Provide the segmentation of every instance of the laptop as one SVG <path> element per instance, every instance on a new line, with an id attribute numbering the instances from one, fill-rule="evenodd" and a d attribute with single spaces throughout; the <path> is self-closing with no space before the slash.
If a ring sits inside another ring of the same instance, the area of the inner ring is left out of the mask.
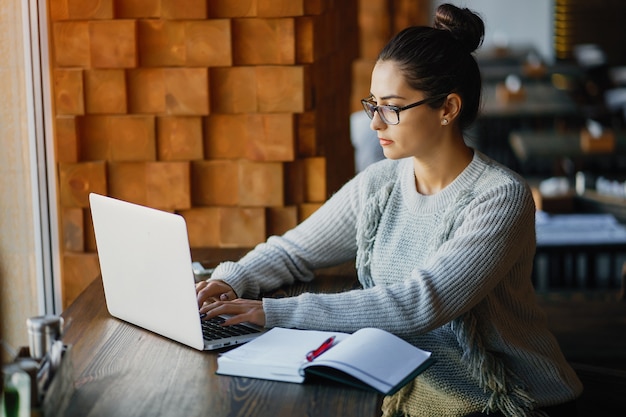
<path id="1" fill-rule="evenodd" d="M 219 326 L 224 317 L 211 321 L 201 320 L 198 309 L 194 276 L 186 225 L 183 216 L 92 193 L 89 197 L 91 211 L 107 309 L 112 316 L 199 350 L 212 350 L 244 343 L 263 333 L 264 328 L 248 323 L 232 326 Z M 222 333 L 209 337 L 204 335 L 211 326 Z"/>

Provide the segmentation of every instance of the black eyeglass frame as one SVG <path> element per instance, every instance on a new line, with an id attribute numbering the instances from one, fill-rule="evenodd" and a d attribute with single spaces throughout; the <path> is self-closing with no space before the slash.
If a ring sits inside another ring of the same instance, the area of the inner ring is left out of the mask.
<path id="1" fill-rule="evenodd" d="M 433 96 L 408 105 L 401 107 L 396 106 L 392 105 L 375 105 L 371 103 L 369 98 L 367 99 L 362 99 L 361 102 L 365 112 L 370 119 L 373 119 L 375 111 L 376 113 L 377 111 L 381 119 L 385 124 L 390 125 L 396 125 L 400 123 L 400 117 L 399 113 L 402 111 L 419 106 L 423 104 L 431 103 L 446 97 L 450 94 L 448 93 L 439 95 Z M 392 123 L 388 122 L 381 112 L 378 111 L 379 108 L 384 108 L 389 109 L 395 112 L 397 116 L 397 123 Z M 369 110 L 369 109 L 371 109 L 371 115 Z"/>

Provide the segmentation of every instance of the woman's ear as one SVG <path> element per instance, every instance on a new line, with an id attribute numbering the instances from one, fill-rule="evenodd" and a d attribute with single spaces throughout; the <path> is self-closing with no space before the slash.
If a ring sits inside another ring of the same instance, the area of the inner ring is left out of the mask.
<path id="1" fill-rule="evenodd" d="M 456 93 L 450 93 L 446 98 L 442 108 L 443 112 L 441 118 L 442 120 L 446 120 L 446 124 L 451 123 L 460 113 L 462 105 L 462 101 L 460 96 Z"/>

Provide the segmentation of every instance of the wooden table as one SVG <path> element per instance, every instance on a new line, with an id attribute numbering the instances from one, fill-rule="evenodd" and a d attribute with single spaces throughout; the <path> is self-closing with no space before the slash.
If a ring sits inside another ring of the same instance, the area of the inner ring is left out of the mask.
<path id="1" fill-rule="evenodd" d="M 68 403 L 51 413 L 47 413 L 46 417 L 63 416 L 68 417 L 157 416 L 274 416 L 375 416 L 381 414 L 381 397 L 377 394 L 330 383 L 315 382 L 296 384 L 215 375 L 217 352 L 200 352 L 114 318 L 108 314 L 105 304 L 102 283 L 98 277 L 63 314 L 68 327 L 63 339 L 65 344 L 72 346 L 68 355 L 73 368 L 73 383 L 63 389 Z"/>

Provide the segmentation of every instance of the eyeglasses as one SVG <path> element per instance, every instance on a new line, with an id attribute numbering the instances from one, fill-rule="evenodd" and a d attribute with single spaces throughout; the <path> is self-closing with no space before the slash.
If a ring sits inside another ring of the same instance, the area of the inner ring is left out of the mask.
<path id="1" fill-rule="evenodd" d="M 401 107 L 390 105 L 376 105 L 371 102 L 370 99 L 362 99 L 361 102 L 365 112 L 371 120 L 373 118 L 376 111 L 384 123 L 388 125 L 396 125 L 400 123 L 399 112 L 428 103 L 435 102 L 447 96 L 447 93 L 424 99 L 406 106 Z"/>

